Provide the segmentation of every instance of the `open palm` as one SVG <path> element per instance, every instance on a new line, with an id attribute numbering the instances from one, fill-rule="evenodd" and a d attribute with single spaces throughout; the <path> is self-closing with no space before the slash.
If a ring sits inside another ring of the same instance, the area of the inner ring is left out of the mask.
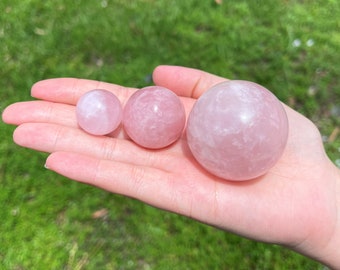
<path id="1" fill-rule="evenodd" d="M 83 93 L 96 88 L 106 89 L 115 93 L 124 104 L 135 89 L 102 82 L 76 79 L 51 79 L 34 84 L 31 95 L 39 100 L 17 103 L 10 106 L 3 113 L 4 122 L 20 126 L 14 132 L 14 141 L 20 145 L 37 150 L 51 153 L 46 162 L 48 168 L 72 179 L 99 187 L 115 193 L 123 194 L 138 199 L 154 206 L 191 217 L 200 221 L 253 239 L 286 245 L 296 250 L 305 252 L 312 245 L 326 246 L 337 224 L 336 193 L 340 191 L 333 176 L 339 172 L 331 163 L 324 152 L 319 132 L 310 121 L 285 105 L 290 127 L 288 143 L 282 158 L 266 175 L 250 181 L 238 182 L 226 181 L 213 176 L 202 169 L 193 158 L 186 143 L 185 135 L 176 143 L 164 149 L 158 150 L 147 150 L 136 145 L 127 138 L 122 129 L 111 136 L 91 136 L 78 128 L 75 116 L 75 105 L 78 99 Z M 195 101 L 207 88 L 226 79 L 193 69 L 171 66 L 159 66 L 154 72 L 153 78 L 156 84 L 167 87 L 180 96 L 188 114 Z"/>

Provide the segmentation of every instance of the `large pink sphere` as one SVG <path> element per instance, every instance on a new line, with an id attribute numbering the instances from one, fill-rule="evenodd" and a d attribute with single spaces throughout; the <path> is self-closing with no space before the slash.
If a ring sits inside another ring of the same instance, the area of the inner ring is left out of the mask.
<path id="1" fill-rule="evenodd" d="M 189 146 L 195 158 L 206 170 L 215 175 L 228 180 L 249 180 L 265 174 L 280 158 L 286 145 L 288 134 L 288 120 L 282 104 L 271 92 L 258 84 L 246 81 L 236 80 L 224 82 L 214 86 L 202 95 L 196 102 L 189 116 L 187 126 L 187 138 Z"/>
<path id="2" fill-rule="evenodd" d="M 129 137 L 136 143 L 146 148 L 157 149 L 165 147 L 176 141 L 182 134 L 185 124 L 186 117 L 184 107 L 179 98 L 176 94 L 166 88 L 157 86 L 150 86 L 136 91 L 129 99 L 124 108 L 123 118 L 124 128 Z"/>
<path id="3" fill-rule="evenodd" d="M 99 89 L 95 89 L 88 92 L 81 96 L 77 103 L 76 108 L 76 114 L 78 123 L 81 128 L 87 132 L 93 135 L 106 135 L 114 131 L 118 127 L 121 122 L 122 118 L 122 107 L 120 102 L 116 96 L 112 93 L 106 90 Z"/>

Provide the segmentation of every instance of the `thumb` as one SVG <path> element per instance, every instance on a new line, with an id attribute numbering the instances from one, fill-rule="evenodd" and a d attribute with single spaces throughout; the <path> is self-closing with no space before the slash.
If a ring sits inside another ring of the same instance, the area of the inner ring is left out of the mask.
<path id="1" fill-rule="evenodd" d="M 165 87 L 170 89 L 180 96 L 195 98 L 200 97 L 205 91 L 211 87 L 216 84 L 227 80 L 227 79 L 196 69 L 177 66 L 162 65 L 157 67 L 156 67 L 153 73 L 153 80 L 156 85 Z"/>

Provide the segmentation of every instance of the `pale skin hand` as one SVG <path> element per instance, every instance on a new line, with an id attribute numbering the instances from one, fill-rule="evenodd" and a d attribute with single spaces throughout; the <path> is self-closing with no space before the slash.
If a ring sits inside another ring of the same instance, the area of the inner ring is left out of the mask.
<path id="1" fill-rule="evenodd" d="M 54 79 L 39 82 L 32 87 L 32 96 L 40 100 L 12 104 L 3 112 L 3 119 L 6 123 L 18 125 L 14 133 L 14 141 L 21 146 L 51 153 L 45 163 L 48 168 L 71 179 L 99 187 L 106 190 L 135 198 L 157 207 L 181 214 L 252 239 L 284 245 L 307 256 L 314 258 L 333 268 L 340 268 L 340 217 L 340 172 L 329 160 L 324 151 L 320 135 L 314 124 L 300 114 L 286 106 L 290 127 L 288 143 L 282 158 L 266 175 L 250 181 L 236 182 L 222 180 L 207 173 L 196 163 L 188 149 L 184 134 L 178 142 L 163 150 L 152 151 L 141 148 L 126 138 L 121 129 L 112 136 L 90 136 L 77 127 L 74 105 L 83 93 L 96 88 L 106 89 L 115 93 L 124 104 L 135 89 L 102 82 L 76 79 Z M 226 79 L 197 70 L 173 66 L 161 66 L 155 69 L 153 76 L 155 84 L 169 88 L 180 96 L 188 114 L 195 101 L 207 88 Z"/>

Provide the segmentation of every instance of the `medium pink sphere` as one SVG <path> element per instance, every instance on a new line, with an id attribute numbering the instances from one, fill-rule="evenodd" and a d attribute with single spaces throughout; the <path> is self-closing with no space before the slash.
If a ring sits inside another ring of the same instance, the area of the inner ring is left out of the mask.
<path id="1" fill-rule="evenodd" d="M 150 86 L 136 91 L 129 99 L 124 108 L 123 119 L 124 128 L 129 137 L 136 143 L 146 148 L 157 149 L 165 147 L 176 141 L 182 134 L 185 124 L 186 117 L 184 107 L 178 96 L 174 93 L 166 88 L 157 86 Z"/>
<path id="2" fill-rule="evenodd" d="M 288 119 L 282 104 L 271 92 L 258 84 L 247 81 L 236 80 L 224 82 L 214 86 L 202 95 L 196 102 L 189 116 L 187 126 L 187 140 L 193 155 L 200 164 L 209 172 L 224 179 L 237 181 L 253 179 L 266 173 L 270 168 L 274 166 L 281 156 L 286 145 L 288 134 Z"/>
<path id="3" fill-rule="evenodd" d="M 76 108 L 76 114 L 78 123 L 81 128 L 87 132 L 93 135 L 106 135 L 112 132 L 120 125 L 122 118 L 122 107 L 120 102 L 116 96 L 112 93 L 106 90 L 99 89 L 95 89 L 88 92 L 81 96 L 77 103 Z"/>

